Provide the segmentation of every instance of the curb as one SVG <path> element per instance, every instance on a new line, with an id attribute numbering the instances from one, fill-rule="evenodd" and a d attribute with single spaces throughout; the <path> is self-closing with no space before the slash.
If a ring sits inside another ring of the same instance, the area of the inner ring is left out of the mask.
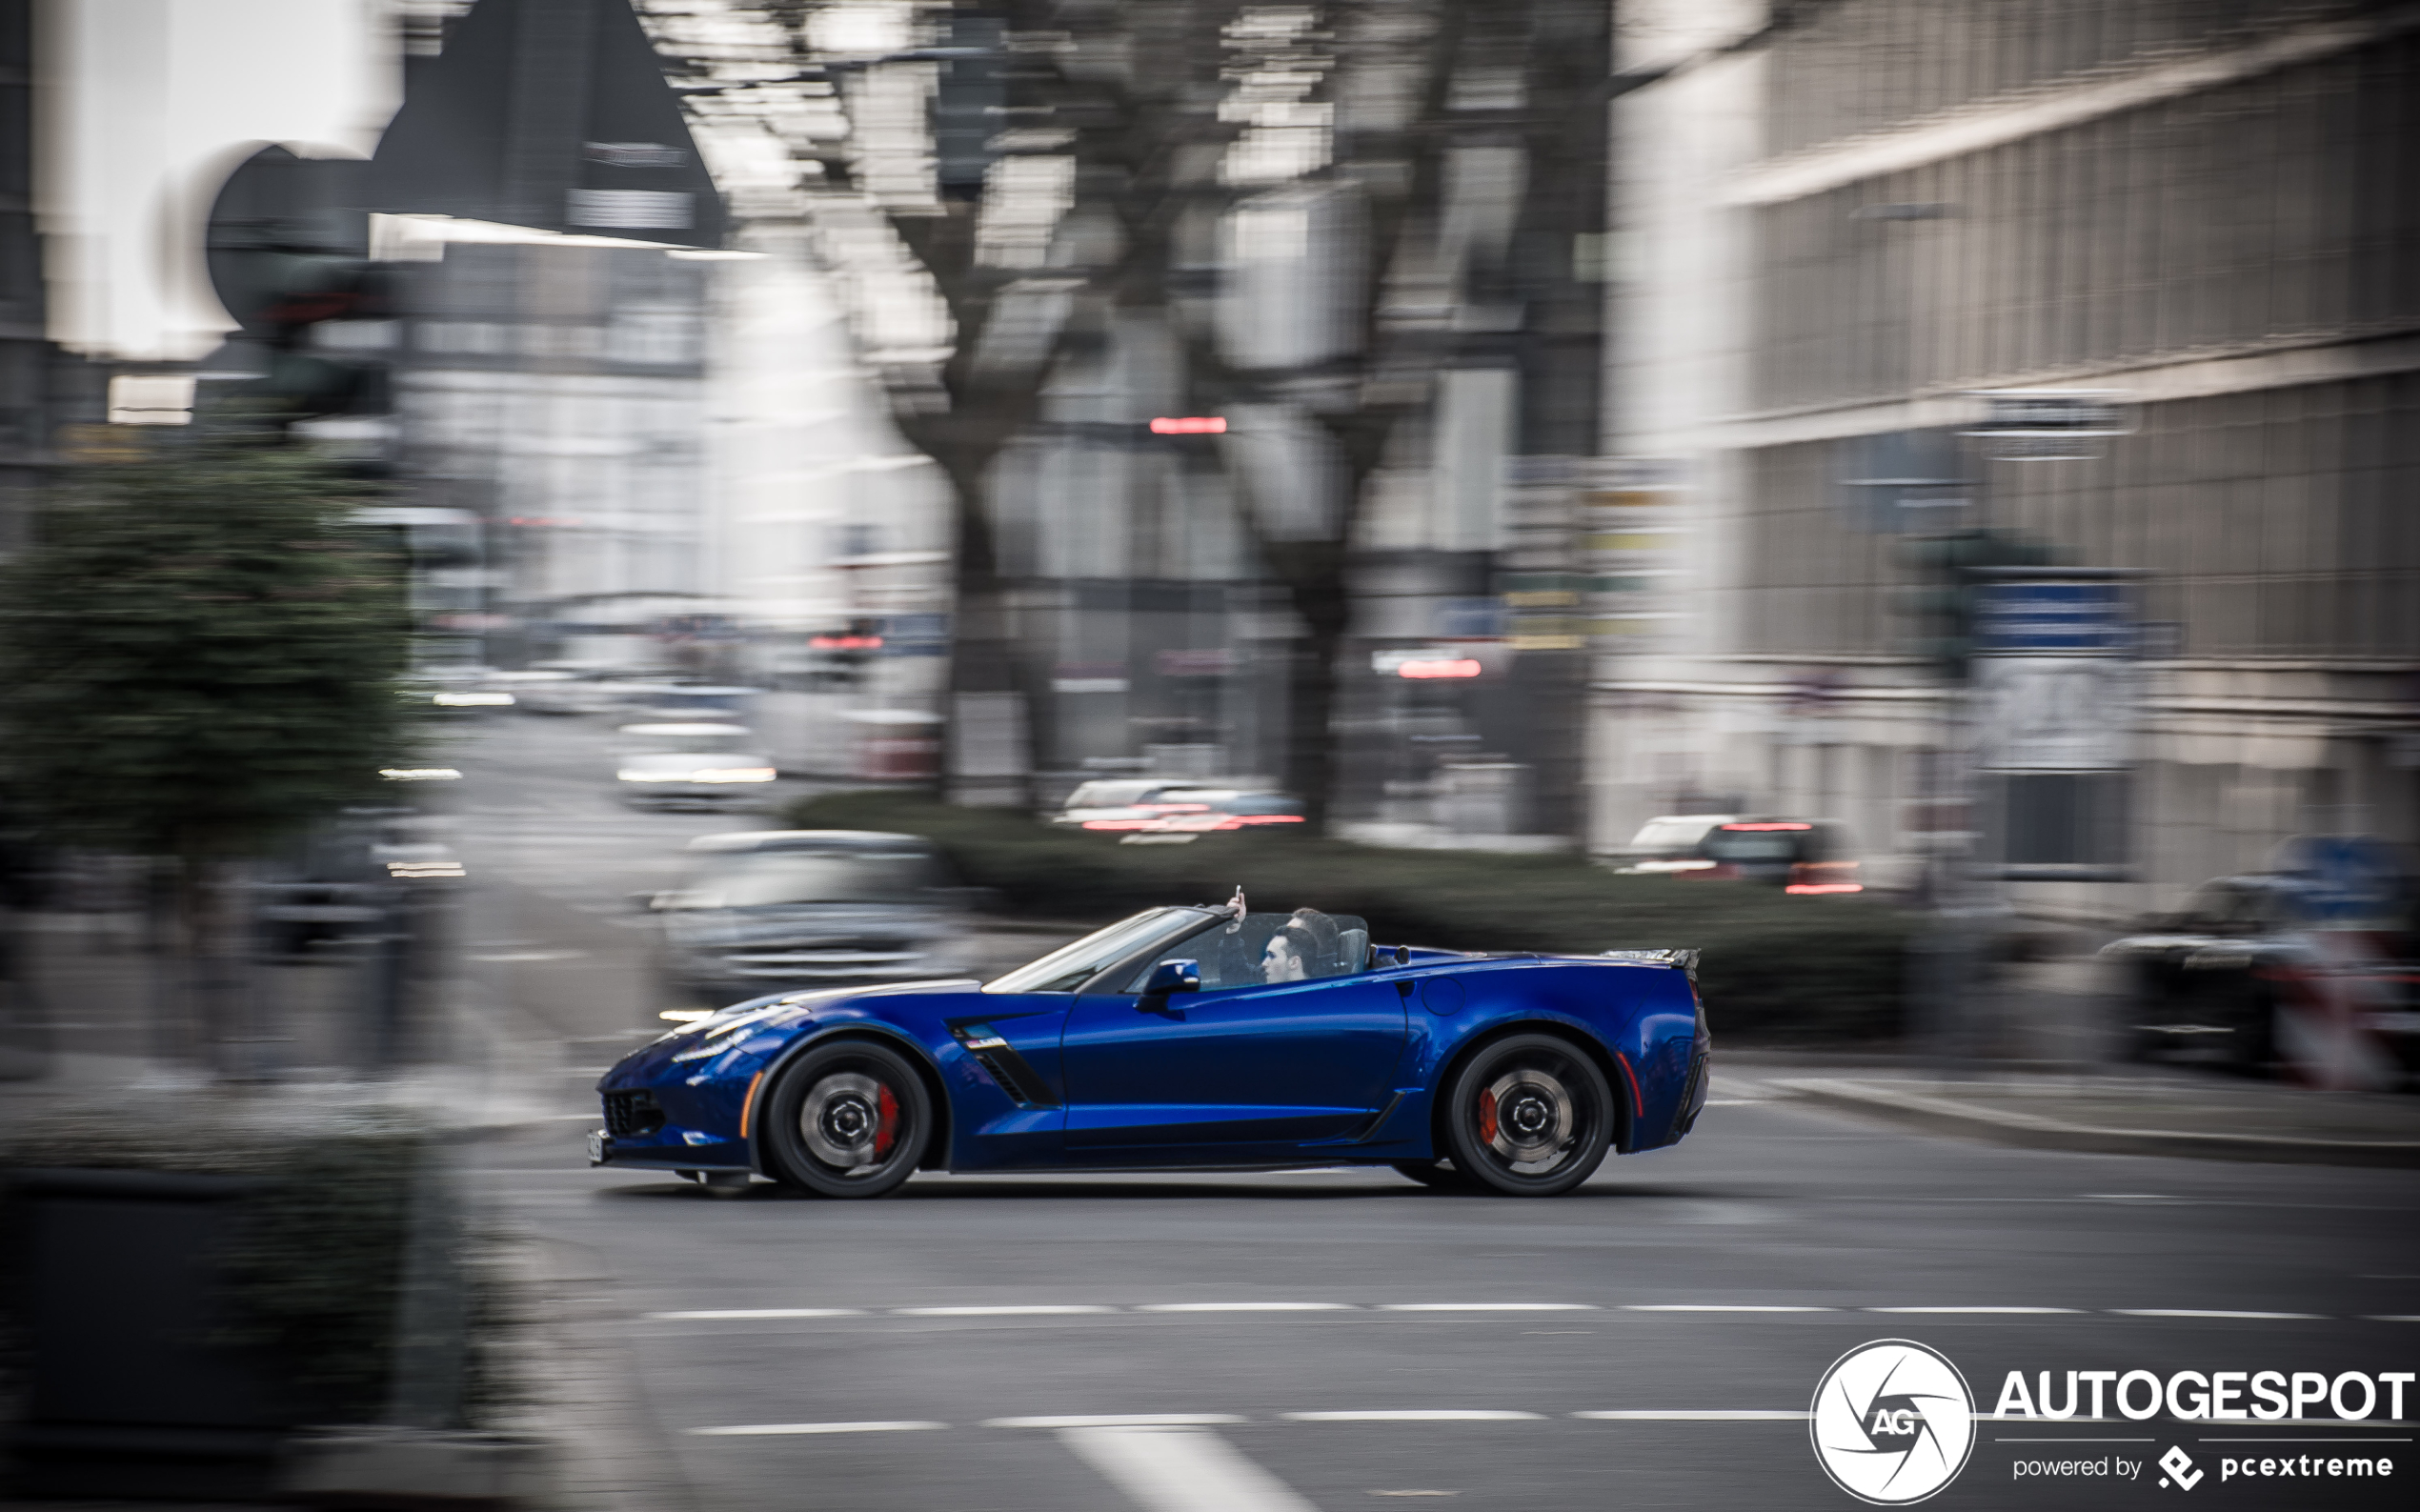
<path id="1" fill-rule="evenodd" d="M 1970 1106 L 1944 1099 L 1836 1079 L 1765 1078 L 1765 1084 L 1800 1099 L 1926 1131 L 2024 1148 L 2220 1160 L 2384 1168 L 2420 1168 L 2420 1141 L 2335 1140 L 2281 1136 L 2106 1127 L 2065 1123 L 2027 1114 Z"/>

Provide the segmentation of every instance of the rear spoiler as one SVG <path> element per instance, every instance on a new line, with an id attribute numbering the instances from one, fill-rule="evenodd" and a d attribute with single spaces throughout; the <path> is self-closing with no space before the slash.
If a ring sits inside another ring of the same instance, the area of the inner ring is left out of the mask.
<path id="1" fill-rule="evenodd" d="M 1602 953 L 1602 958 L 1679 968 L 1685 973 L 1690 982 L 1695 986 L 1702 952 L 1694 947 L 1635 950 L 1609 950 Z"/>

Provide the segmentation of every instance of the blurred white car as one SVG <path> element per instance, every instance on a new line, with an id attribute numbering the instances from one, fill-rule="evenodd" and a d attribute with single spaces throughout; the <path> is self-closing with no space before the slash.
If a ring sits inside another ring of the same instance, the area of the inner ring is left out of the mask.
<path id="1" fill-rule="evenodd" d="M 1103 778 L 1085 781 L 1070 794 L 1060 811 L 1048 820 L 1056 827 L 1127 830 L 1171 814 L 1204 810 L 1206 796 L 1231 794 L 1237 785 L 1219 778 Z"/>
<path id="2" fill-rule="evenodd" d="M 744 726 L 698 721 L 625 725 L 615 773 L 624 799 L 637 806 L 714 808 L 754 798 L 778 776 L 773 758 L 753 748 L 755 734 Z"/>
<path id="3" fill-rule="evenodd" d="M 1712 869 L 1718 863 L 1704 853 L 1708 836 L 1720 826 L 1735 822 L 1739 816 L 1733 814 L 1663 815 L 1649 819 L 1626 845 L 1613 855 L 1618 874 L 1664 874 Z"/>

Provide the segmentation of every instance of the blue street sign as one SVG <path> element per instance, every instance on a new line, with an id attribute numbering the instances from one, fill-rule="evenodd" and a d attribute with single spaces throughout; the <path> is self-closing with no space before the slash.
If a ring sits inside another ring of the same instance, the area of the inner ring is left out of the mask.
<path id="1" fill-rule="evenodd" d="M 1975 617 L 1975 652 L 1982 655 L 2125 655 L 2133 648 L 2126 584 L 2107 580 L 2027 580 L 1986 583 L 1980 588 Z"/>

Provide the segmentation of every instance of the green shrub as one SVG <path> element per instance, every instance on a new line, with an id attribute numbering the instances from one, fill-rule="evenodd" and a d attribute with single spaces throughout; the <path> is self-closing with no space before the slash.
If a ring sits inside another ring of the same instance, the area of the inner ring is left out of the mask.
<path id="1" fill-rule="evenodd" d="M 1699 982 L 1717 1035 L 1769 1043 L 1881 1039 L 1900 1034 L 1910 920 L 1886 906 L 1859 897 L 1796 897 L 1750 884 L 1620 877 L 1577 857 L 1381 849 L 1283 835 L 1212 836 L 1186 846 L 1124 847 L 1102 836 L 1054 830 L 1010 811 L 948 807 L 918 794 L 851 791 L 800 800 L 785 816 L 796 827 L 883 830 L 925 836 L 940 846 L 965 882 L 996 891 L 1004 913 L 1099 922 L 1154 904 L 1222 902 L 1239 883 L 1260 908 L 1311 907 L 1367 917 L 1375 939 L 1465 949 L 1592 953 L 1614 948 L 1694 947 L 1704 951 Z"/>

